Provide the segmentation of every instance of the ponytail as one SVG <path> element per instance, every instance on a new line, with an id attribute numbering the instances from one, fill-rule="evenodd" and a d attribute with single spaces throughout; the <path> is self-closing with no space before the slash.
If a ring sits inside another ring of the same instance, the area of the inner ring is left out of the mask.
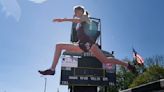
<path id="1" fill-rule="evenodd" d="M 89 14 L 88 11 L 85 10 L 85 16 L 86 14 L 89 18 Z"/>
<path id="2" fill-rule="evenodd" d="M 85 13 L 88 17 L 89 14 L 88 11 L 85 11 Z"/>

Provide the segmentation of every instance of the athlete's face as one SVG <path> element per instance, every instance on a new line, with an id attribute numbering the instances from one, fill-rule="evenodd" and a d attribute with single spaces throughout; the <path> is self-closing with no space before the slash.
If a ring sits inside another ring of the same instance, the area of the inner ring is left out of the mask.
<path id="1" fill-rule="evenodd" d="M 81 10 L 75 10 L 75 16 L 79 17 L 83 15 L 83 11 Z"/>

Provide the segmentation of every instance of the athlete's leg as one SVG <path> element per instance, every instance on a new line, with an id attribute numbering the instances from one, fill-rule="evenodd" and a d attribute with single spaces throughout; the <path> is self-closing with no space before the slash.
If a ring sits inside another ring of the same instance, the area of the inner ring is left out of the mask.
<path id="1" fill-rule="evenodd" d="M 94 44 L 94 46 L 93 44 L 90 50 L 93 55 L 101 62 L 105 64 L 107 64 L 108 63 L 121 65 L 127 67 L 128 65 L 128 63 L 126 63 L 114 58 L 110 58 L 110 59 L 106 57 L 103 53 L 98 47 L 98 46 Z"/>
<path id="2" fill-rule="evenodd" d="M 71 52 L 84 52 L 79 48 L 80 47 L 72 44 L 57 44 L 56 47 L 54 55 L 53 62 L 51 68 L 51 69 L 55 69 L 57 64 L 62 51 L 63 50 L 65 50 Z"/>
<path id="3" fill-rule="evenodd" d="M 72 52 L 84 52 L 78 47 L 80 46 L 76 46 L 72 44 L 57 44 L 55 50 L 53 61 L 51 68 L 44 71 L 38 71 L 40 74 L 45 75 L 54 75 L 55 73 L 55 69 L 57 64 L 62 51 L 63 50 L 69 51 Z"/>

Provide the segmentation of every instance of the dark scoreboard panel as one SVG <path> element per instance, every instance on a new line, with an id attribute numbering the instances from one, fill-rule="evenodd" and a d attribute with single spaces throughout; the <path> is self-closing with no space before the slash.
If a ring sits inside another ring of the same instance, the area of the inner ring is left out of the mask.
<path id="1" fill-rule="evenodd" d="M 94 85 L 92 86 L 99 85 L 114 85 L 115 83 L 115 73 L 108 73 L 103 69 L 93 69 L 77 68 L 70 68 L 62 67 L 61 74 L 61 84 L 64 85 L 69 85 L 67 84 L 74 85 Z"/>
<path id="2" fill-rule="evenodd" d="M 83 67 L 96 68 L 102 68 L 102 63 L 97 59 L 93 57 L 81 57 L 83 58 L 78 58 L 78 67 Z"/>
<path id="3" fill-rule="evenodd" d="M 67 82 L 70 84 L 77 85 L 83 85 L 87 86 L 85 85 L 90 86 L 91 85 L 92 86 L 96 86 L 100 85 L 98 86 L 102 85 L 100 86 L 114 85 L 114 82 L 110 82 L 108 78 L 106 77 L 77 77 L 79 79 L 75 80 L 76 79 L 71 79 Z M 77 76 L 74 76 L 72 77 L 76 77 Z M 71 78 L 72 76 L 69 77 Z"/>
<path id="4" fill-rule="evenodd" d="M 105 71 L 102 69 L 100 69 L 96 68 L 98 69 L 94 68 L 74 68 L 74 75 L 77 76 L 104 76 L 105 75 Z"/>
<path id="5" fill-rule="evenodd" d="M 102 68 L 102 66 L 101 62 L 99 62 L 96 58 L 90 57 L 82 57 L 84 58 L 79 58 L 78 61 L 78 67 L 62 67 L 61 70 L 61 79 L 60 84 L 63 85 L 82 85 L 80 86 L 86 85 L 97 86 L 101 86 L 114 85 L 116 80 L 116 76 L 115 72 L 113 72 L 113 70 L 116 70 L 114 69 L 112 69 L 112 72 L 110 70 L 106 70 Z"/>

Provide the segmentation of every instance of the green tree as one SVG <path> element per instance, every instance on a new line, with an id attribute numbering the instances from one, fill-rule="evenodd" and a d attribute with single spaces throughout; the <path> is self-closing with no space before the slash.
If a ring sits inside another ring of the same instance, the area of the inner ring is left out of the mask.
<path id="1" fill-rule="evenodd" d="M 116 74 L 116 84 L 118 89 L 120 90 L 127 89 L 131 83 L 132 83 L 134 78 L 136 77 L 137 73 L 133 73 L 131 72 L 126 68 L 122 66 L 121 65 L 118 69 L 117 73 Z M 123 59 L 124 62 L 131 62 L 133 64 L 134 64 L 133 61 L 131 61 L 127 58 Z"/>
<path id="2" fill-rule="evenodd" d="M 144 65 L 140 65 L 136 64 L 136 61 L 135 60 L 131 61 L 127 58 L 126 58 L 122 61 L 129 62 L 134 65 L 135 65 L 136 71 L 135 73 L 130 72 L 127 68 L 120 66 L 119 67 L 118 69 L 117 67 L 116 80 L 116 84 L 115 91 L 113 91 L 109 90 L 112 88 L 108 87 L 110 89 L 108 89 L 109 91 L 107 92 L 117 92 L 118 90 L 122 90 L 126 89 L 130 87 L 134 87 L 139 85 L 153 81 L 163 78 L 164 78 L 164 57 L 160 55 L 155 55 L 157 56 L 150 57 L 145 59 Z"/>
<path id="3" fill-rule="evenodd" d="M 116 79 L 118 89 L 120 90 L 125 89 L 127 89 L 132 82 L 133 80 L 136 76 L 136 75 L 128 71 L 128 70 L 121 66 L 119 71 L 117 73 L 117 81 Z"/>
<path id="4" fill-rule="evenodd" d="M 164 78 L 164 67 L 157 65 L 153 65 L 151 66 L 141 75 L 140 75 L 137 77 L 136 78 L 132 83 L 130 86 L 131 87 L 133 87 L 143 84 L 157 80 L 162 79 L 160 78 Z"/>
<path id="5" fill-rule="evenodd" d="M 164 78 L 164 69 L 163 64 L 164 66 L 163 62 L 164 64 L 164 57 L 160 55 L 156 55 L 152 57 L 150 57 L 145 59 L 145 62 L 144 65 L 147 66 L 143 68 L 144 71 L 137 76 L 139 77 L 136 77 L 133 81 L 133 83 L 129 86 L 132 87 L 133 87 L 143 84 L 157 80 L 162 79 L 160 78 Z"/>

